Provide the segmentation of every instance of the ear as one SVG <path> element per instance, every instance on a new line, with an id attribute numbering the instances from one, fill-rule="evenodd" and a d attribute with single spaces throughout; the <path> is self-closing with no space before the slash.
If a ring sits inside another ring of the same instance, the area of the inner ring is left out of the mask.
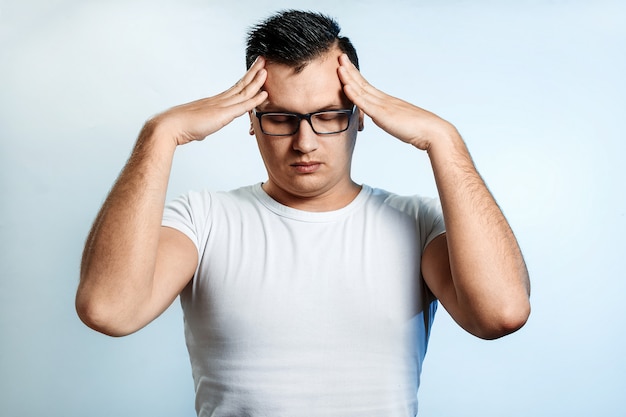
<path id="1" fill-rule="evenodd" d="M 254 118 L 252 111 L 250 111 L 248 112 L 250 119 L 250 123 L 249 134 L 252 136 L 256 135 L 255 134 L 253 120 L 253 116 Z"/>
<path id="2" fill-rule="evenodd" d="M 363 131 L 364 129 L 364 117 L 365 115 L 363 111 L 359 108 L 358 109 L 359 114 L 358 123 L 358 131 Z"/>

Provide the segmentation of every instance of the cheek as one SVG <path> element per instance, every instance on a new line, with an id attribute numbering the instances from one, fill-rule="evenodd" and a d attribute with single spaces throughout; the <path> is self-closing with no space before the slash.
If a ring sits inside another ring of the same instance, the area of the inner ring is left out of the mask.
<path id="1" fill-rule="evenodd" d="M 279 160 L 283 158 L 285 153 L 284 146 L 285 145 L 281 146 L 280 141 L 270 140 L 257 133 L 257 144 L 262 158 L 266 164 L 266 165 L 274 163 Z"/>
<path id="2" fill-rule="evenodd" d="M 344 143 L 345 149 L 345 151 L 348 157 L 351 157 L 355 147 L 356 143 L 357 136 L 357 132 L 355 131 L 353 132 L 349 132 L 351 133 L 346 139 Z"/>

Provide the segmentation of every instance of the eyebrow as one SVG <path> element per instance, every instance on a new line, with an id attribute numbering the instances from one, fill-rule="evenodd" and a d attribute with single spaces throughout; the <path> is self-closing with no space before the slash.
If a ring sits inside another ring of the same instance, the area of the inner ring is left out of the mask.
<path id="1" fill-rule="evenodd" d="M 257 110 L 261 112 L 292 113 L 300 113 L 295 111 L 287 109 L 281 106 L 274 107 L 272 104 L 268 104 L 266 108 L 263 108 L 263 105 L 258 106 Z M 322 111 L 343 110 L 349 109 L 343 104 L 331 104 L 306 113 L 313 113 Z M 353 104 L 348 107 L 352 108 Z"/>

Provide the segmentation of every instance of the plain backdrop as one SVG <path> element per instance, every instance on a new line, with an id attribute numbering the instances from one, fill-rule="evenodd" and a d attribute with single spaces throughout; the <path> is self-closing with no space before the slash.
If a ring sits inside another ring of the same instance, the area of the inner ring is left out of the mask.
<path id="1" fill-rule="evenodd" d="M 139 333 L 115 340 L 86 328 L 75 315 L 74 302 L 82 247 L 93 218 L 129 154 L 140 127 L 147 118 L 174 105 L 215 94 L 234 84 L 244 71 L 245 32 L 250 26 L 279 9 L 291 7 L 322 11 L 336 17 L 359 51 L 363 75 L 376 87 L 434 112 L 455 124 L 465 138 L 478 167 L 516 232 L 531 274 L 533 311 L 527 326 L 507 338 L 486 342 L 466 334 L 440 308 L 434 327 L 419 394 L 421 416 L 571 416 L 623 416 L 626 369 L 625 197 L 626 41 L 626 7 L 621 1 L 399 1 L 166 0 L 154 1 L 3 0 L 0 9 L 0 415 L 26 417 L 194 416 L 194 394 L 179 302 Z M 265 180 L 265 173 L 245 116 L 204 141 L 177 150 L 169 191 L 170 199 L 190 189 L 225 190 Z M 354 156 L 354 180 L 405 194 L 436 195 L 428 156 L 388 136 L 367 120 Z"/>

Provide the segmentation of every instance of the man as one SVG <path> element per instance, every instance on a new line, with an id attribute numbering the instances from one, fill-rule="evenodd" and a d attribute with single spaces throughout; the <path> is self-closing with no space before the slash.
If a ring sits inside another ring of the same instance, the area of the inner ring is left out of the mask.
<path id="1" fill-rule="evenodd" d="M 253 27 L 248 37 L 247 72 L 234 86 L 219 95 L 172 108 L 147 122 L 125 167 L 95 221 L 85 246 L 76 310 L 87 325 L 108 335 L 121 336 L 137 331 L 162 313 L 180 293 L 185 319 L 185 331 L 197 393 L 196 408 L 199 416 L 414 416 L 417 412 L 417 389 L 430 328 L 438 299 L 464 330 L 487 340 L 513 332 L 524 324 L 529 314 L 529 281 L 522 256 L 511 229 L 476 170 L 461 137 L 451 124 L 420 108 L 375 89 L 360 75 L 355 49 L 333 20 L 320 14 L 286 10 Z M 190 193 L 163 207 L 175 148 L 205 138 L 247 112 L 269 178 L 265 182 L 229 192 Z M 429 153 L 441 202 L 421 197 L 402 197 L 352 181 L 349 171 L 357 132 L 363 129 L 365 114 L 390 135 Z"/>

